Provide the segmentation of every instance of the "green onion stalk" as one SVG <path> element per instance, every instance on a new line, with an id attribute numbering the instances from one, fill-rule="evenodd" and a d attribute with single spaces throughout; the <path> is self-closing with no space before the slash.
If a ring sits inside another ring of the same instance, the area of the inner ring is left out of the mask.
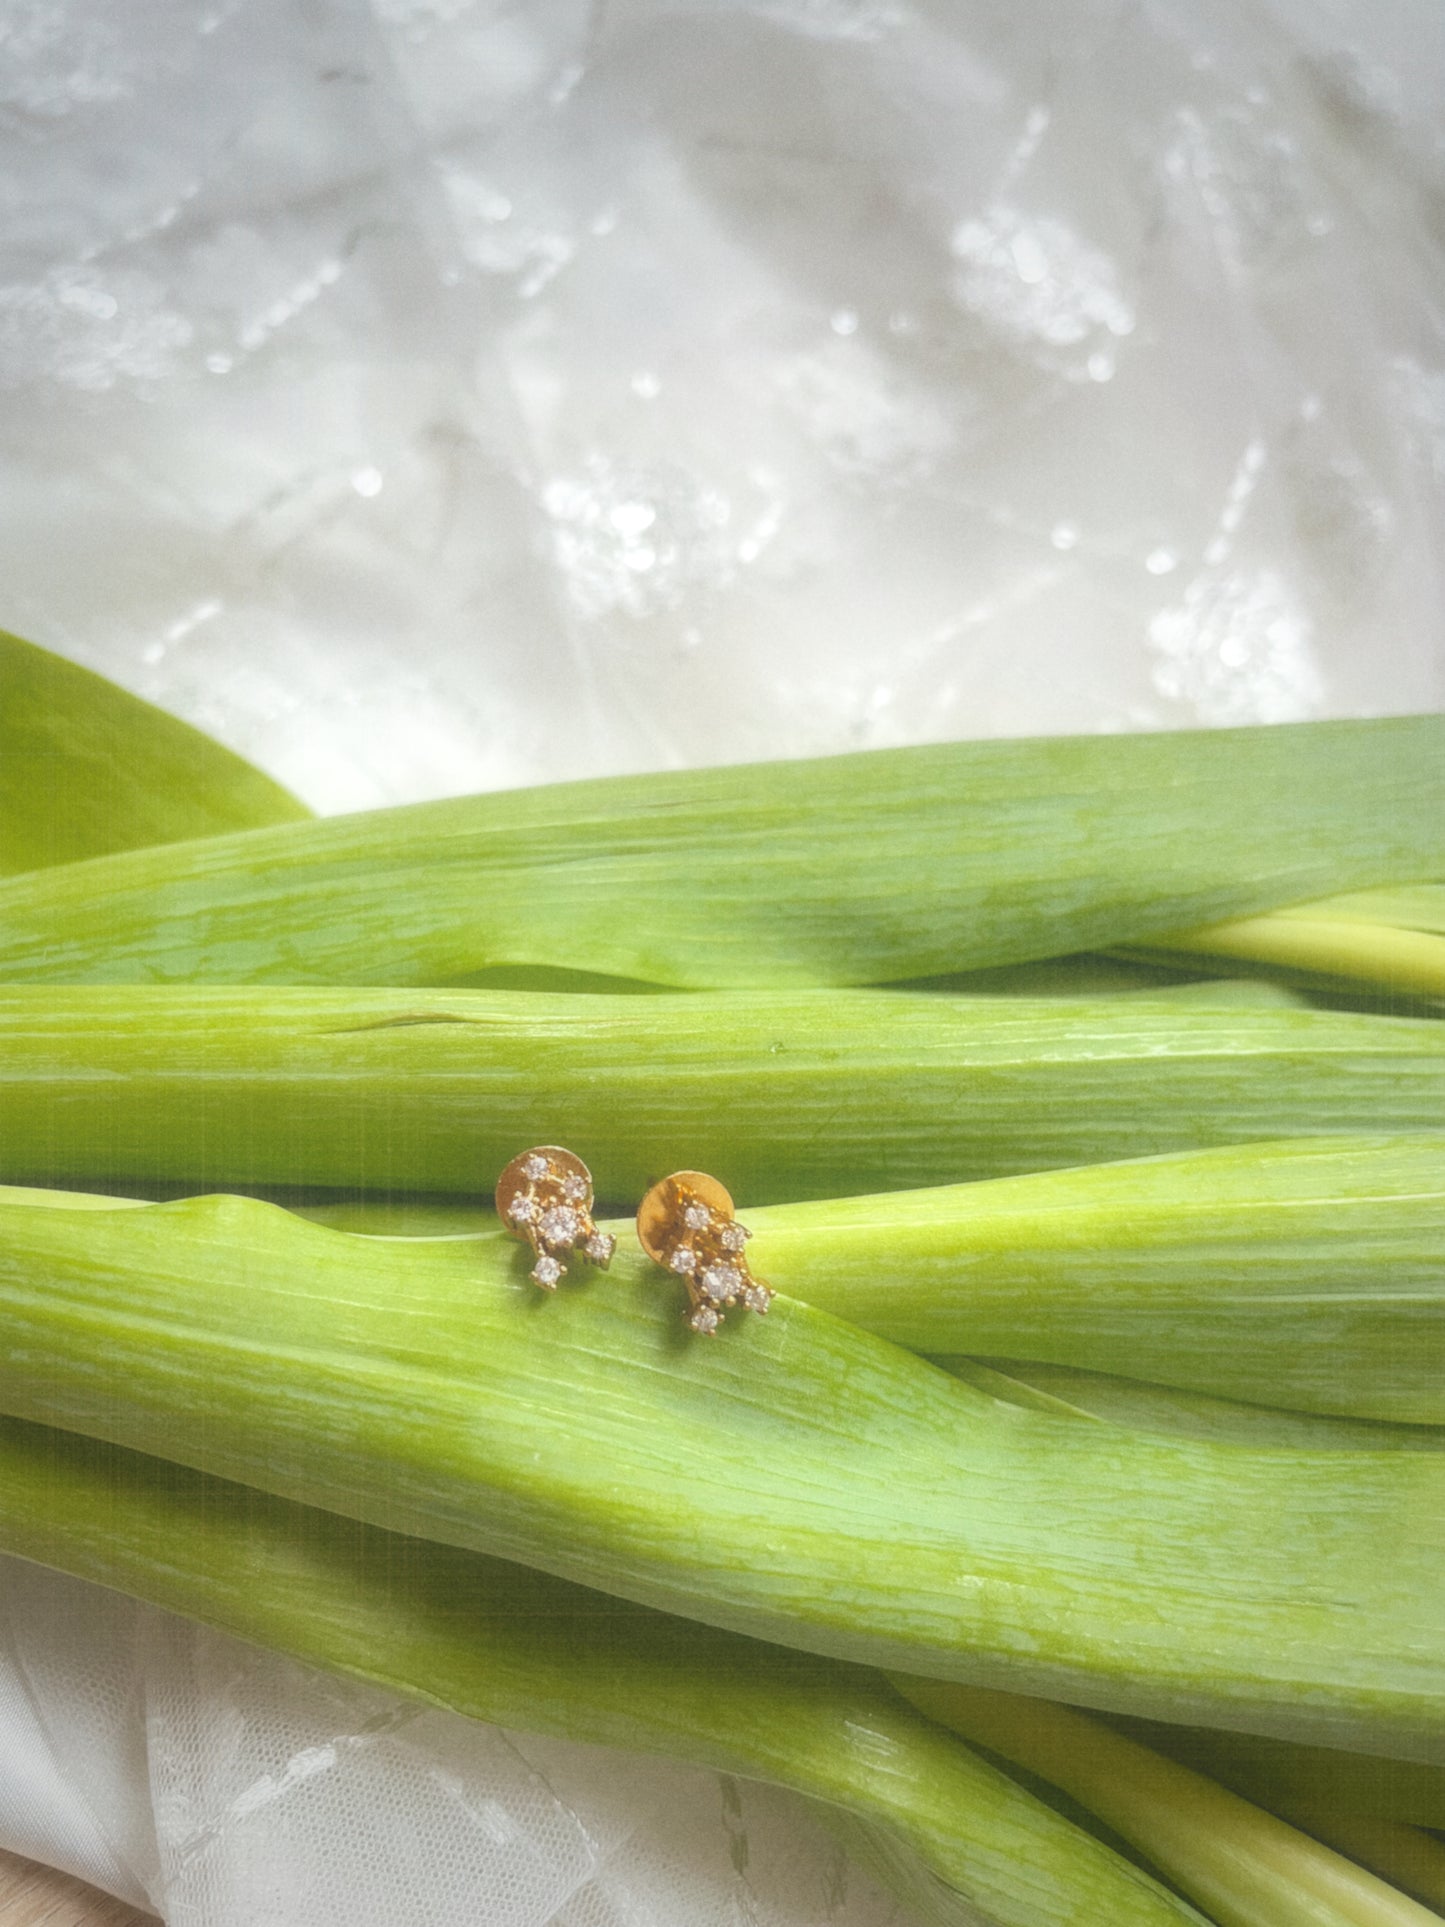
<path id="1" fill-rule="evenodd" d="M 1126 1927 L 1173 1927 L 1204 1920 L 1189 1902 L 1206 1902 L 1224 1927 L 1419 1927 L 1434 1917 L 1404 1895 L 1219 1787 L 1066 1707 L 919 1680 L 898 1682 L 925 1718 L 872 1671 L 697 1627 L 501 1561 L 383 1532 L 72 1435 L 0 1420 L 0 1544 L 295 1656 L 482 1719 L 689 1760 L 791 1787 L 930 1927 L 1080 1927 L 1103 1918 Z M 1074 1811 L 1060 1811 L 1041 1779 L 1082 1797 Z M 980 1739 L 984 1752 L 947 1735 L 937 1721 Z M 1109 1838 L 1121 1834 L 1134 1854 L 1118 1853 Z"/>
<path id="2" fill-rule="evenodd" d="M 604 1283 L 542 1296 L 525 1278 L 529 1252 L 503 1235 L 443 1242 L 367 1239 L 307 1223 L 264 1203 L 223 1196 L 107 1212 L 0 1203 L 0 1411 L 122 1444 L 371 1523 L 500 1556 L 712 1625 L 850 1660 L 1064 1698 L 1103 1708 L 1429 1758 L 1445 1715 L 1445 1456 L 1426 1453 L 1252 1449 L 1082 1425 L 996 1400 L 848 1323 L 781 1295 L 767 1317 L 736 1317 L 716 1340 L 690 1337 L 668 1278 L 630 1254 Z"/>
<path id="3" fill-rule="evenodd" d="M 893 1190 L 1266 1140 L 1440 1131 L 1445 1125 L 1445 1028 L 1433 1021 L 1296 1008 L 1201 1007 L 1136 995 L 1078 1000 L 819 990 L 636 996 L 154 985 L 105 987 L 0 987 L 0 1169 L 15 1183 L 174 1181 L 190 1189 L 286 1186 L 485 1195 L 509 1157 L 529 1143 L 559 1142 L 583 1149 L 602 1198 L 635 1203 L 654 1178 L 678 1167 L 713 1170 L 749 1205 Z"/>
<path id="4" fill-rule="evenodd" d="M 1310 1007 L 1318 986 L 1437 1007 L 1445 866 L 1445 718 L 969 745 L 560 786 L 316 821 L 274 784 L 184 726 L 11 638 L 0 638 L 0 915 L 0 1175 L 34 1186 L 309 1193 L 319 1222 L 236 1196 L 141 1204 L 9 1189 L 0 1207 L 0 1547 L 479 1717 L 690 1758 L 800 1788 L 927 1923 L 1217 1922 L 1223 1927 L 1406 1927 L 1420 1907 L 1222 1790 L 1264 1777 L 1318 1834 L 1429 1894 L 1445 1700 L 1440 1228 L 1445 1032 L 1435 1021 Z M 677 1287 L 629 1252 L 608 1277 L 536 1293 L 522 1252 L 475 1205 L 519 1147 L 558 1140 L 581 1149 L 614 1204 L 681 1165 L 716 1170 L 745 1205 L 755 1269 L 780 1288 L 767 1318 L 731 1316 L 716 1340 L 686 1334 Z M 972 1737 L 971 1746 L 900 1700 L 879 1670 Z"/>
<path id="5" fill-rule="evenodd" d="M 1074 1708 L 960 1685 L 904 1678 L 895 1681 L 910 1702 L 970 1740 L 1037 1774 L 1081 1802 L 1202 1904 L 1221 1927 L 1260 1927 L 1287 1921 L 1310 1927 L 1334 1920 L 1362 1927 L 1424 1927 L 1440 1917 L 1268 1812 Z"/>
<path id="6" fill-rule="evenodd" d="M 902 1702 L 877 1673 L 709 1629 L 477 1554 L 406 1538 L 70 1435 L 0 1419 L 0 1540 L 7 1549 L 152 1602 L 284 1653 L 501 1725 L 678 1758 L 794 1788 L 820 1803 L 820 1818 L 865 1824 L 864 1853 L 929 1927 L 1079 1927 L 1104 1918 L 1127 1927 L 1178 1927 L 1199 1917 L 1152 1878 Z"/>
<path id="7" fill-rule="evenodd" d="M 498 967 L 578 970 L 682 988 L 866 985 L 1136 943 L 1361 887 L 1425 882 L 1445 874 L 1445 717 L 1410 717 L 1175 734 L 950 744 L 789 763 L 605 779 L 281 825 L 106 856 L 0 881 L 0 981 L 439 985 Z"/>

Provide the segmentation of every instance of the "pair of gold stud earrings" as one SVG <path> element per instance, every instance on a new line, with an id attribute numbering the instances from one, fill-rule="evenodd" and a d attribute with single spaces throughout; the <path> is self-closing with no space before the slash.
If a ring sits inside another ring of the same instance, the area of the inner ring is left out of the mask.
<path id="1" fill-rule="evenodd" d="M 687 1287 L 689 1303 L 685 1321 L 694 1332 L 715 1334 L 725 1310 L 738 1305 L 765 1314 L 773 1296 L 770 1286 L 750 1274 L 745 1248 L 751 1233 L 734 1217 L 732 1197 L 716 1179 L 704 1173 L 681 1170 L 661 1180 L 646 1193 L 637 1215 L 637 1237 L 648 1257 Z M 591 1174 L 581 1159 L 561 1146 L 540 1146 L 517 1155 L 503 1170 L 496 1189 L 496 1209 L 508 1232 L 531 1245 L 535 1260 L 530 1276 L 541 1289 L 554 1290 L 567 1268 L 565 1258 L 577 1252 L 599 1269 L 607 1269 L 616 1248 L 616 1238 L 599 1231 L 591 1215 L 593 1192 Z"/>

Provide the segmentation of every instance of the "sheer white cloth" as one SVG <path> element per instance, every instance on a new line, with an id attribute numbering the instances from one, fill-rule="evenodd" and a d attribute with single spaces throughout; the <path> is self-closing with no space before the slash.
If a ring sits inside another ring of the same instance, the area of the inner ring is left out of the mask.
<path id="1" fill-rule="evenodd" d="M 572 775 L 990 733 L 1252 722 L 1445 706 L 1445 18 L 1435 0 L 1089 0 L 1061 11 L 1048 0 L 279 0 L 10 0 L 0 11 L 0 583 L 0 618 L 220 734 L 325 810 Z M 188 1927 L 468 1921 L 504 1927 L 705 1927 L 714 1921 L 863 1927 L 894 1912 L 785 1796 L 417 1712 L 10 1560 L 0 1564 L 0 1844 L 59 1863 Z"/>
<path id="2" fill-rule="evenodd" d="M 12 1558 L 0 1560 L 0 1840 L 162 1914 L 171 1927 L 462 1927 L 694 1927 L 787 1927 L 826 1920 L 833 1927 L 883 1927 L 902 1918 L 894 1903 L 857 1872 L 793 1797 L 730 1778 L 482 1725 L 315 1671 L 128 1600 Z"/>

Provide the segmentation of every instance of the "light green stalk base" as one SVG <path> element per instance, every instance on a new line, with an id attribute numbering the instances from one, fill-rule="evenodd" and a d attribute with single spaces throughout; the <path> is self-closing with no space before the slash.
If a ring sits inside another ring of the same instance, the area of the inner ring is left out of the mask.
<path id="1" fill-rule="evenodd" d="M 1445 1425 L 1350 1418 L 1245 1402 L 1174 1386 L 1037 1361 L 934 1354 L 932 1362 L 996 1399 L 1065 1417 L 1120 1426 L 1128 1430 L 1246 1445 L 1370 1451 L 1445 1451 Z M 362 1235 L 396 1238 L 477 1237 L 497 1229 L 491 1208 L 408 1200 L 397 1204 L 334 1203 L 299 1207 L 297 1214 L 317 1224 Z M 1359 1381 L 1357 1352 L 1350 1352 L 1350 1373 L 1339 1373 L 1337 1340 L 1317 1344 L 1314 1318 L 1304 1319 L 1299 1330 L 1282 1331 L 1272 1295 L 1261 1289 L 1251 1343 L 1280 1355 L 1284 1370 L 1299 1376 L 1295 1352 L 1322 1352 L 1316 1376 L 1325 1378 L 1332 1402 L 1339 1404 Z M 134 1208 L 148 1201 L 129 1197 L 0 1186 L 0 1201 L 83 1209 Z M 1339 1156 L 1339 1165 L 1353 1180 L 1354 1198 L 1374 1202 L 1360 1180 L 1382 1181 L 1384 1173 L 1373 1153 L 1413 1148 L 1413 1141 L 1369 1142 Z M 1407 1358 L 1418 1390 L 1420 1349 L 1399 1345 L 1377 1363 L 1373 1396 L 1401 1396 L 1403 1387 L 1388 1362 Z M 901 1193 L 873 1200 L 881 1221 L 891 1214 L 901 1236 L 911 1228 L 915 1194 Z M 1362 1269 L 1371 1252 L 1353 1245 L 1347 1212 L 1334 1226 L 1333 1260 L 1343 1269 L 1355 1257 Z M 844 1269 L 850 1232 L 824 1228 L 810 1230 L 810 1244 L 836 1242 Z M 1288 1254 L 1265 1243 L 1258 1254 L 1262 1272 L 1288 1261 Z M 877 1323 L 867 1296 L 861 1294 L 853 1322 L 872 1330 Z M 1237 1252 L 1236 1294 L 1252 1276 L 1250 1256 Z M 796 1208 L 769 1213 L 774 1239 L 792 1220 Z M 1207 1301 L 1212 1259 L 1203 1253 L 1198 1287 Z M 1085 1299 L 1071 1309 L 1074 1318 L 1087 1327 L 1091 1306 Z M 1302 1231 L 1308 1198 L 1296 1198 L 1295 1230 Z M 1306 1146 L 1259 1147 L 1261 1159 Z M 994 1187 L 970 1187 L 963 1195 L 987 1200 Z M 1171 1327 L 1163 1317 L 1153 1335 L 1162 1346 Z M 1307 1255 L 1311 1279 L 1319 1289 L 1318 1260 Z M 1405 1202 L 1430 1207 L 1428 1189 Z M 626 1222 L 612 1221 L 619 1240 L 631 1235 Z M 1024 1318 L 1031 1318 L 1029 1288 L 1023 1287 Z M 1424 1139 L 1419 1146 L 1426 1159 L 1435 1140 Z M 1427 1328 L 1426 1357 L 1438 1340 Z M 1214 1377 L 1218 1368 L 1206 1361 L 1200 1371 Z M 890 1293 L 880 1292 L 885 1315 Z"/>
<path id="2" fill-rule="evenodd" d="M 1311 981 L 1336 979 L 1367 984 L 1400 997 L 1445 1000 L 1445 936 L 1325 916 L 1307 919 L 1295 912 L 1240 920 L 1172 934 L 1167 941 L 1157 940 L 1147 954 L 1174 954 L 1189 960 L 1255 963 Z"/>
<path id="3" fill-rule="evenodd" d="M 894 1679 L 911 1703 L 960 1734 L 1064 1789 L 1146 1856 L 1223 1927 L 1439 1927 L 1439 1916 L 1272 1815 L 1073 1708 L 929 1680 Z"/>
<path id="4" fill-rule="evenodd" d="M 1431 1918 L 1445 1919 L 1445 1845 L 1421 1829 L 1368 1816 L 1321 1808 L 1312 1803 L 1277 1794 L 1271 1797 L 1270 1809 L 1296 1827 L 1435 1911 Z"/>
<path id="5" fill-rule="evenodd" d="M 788 1786 L 865 1819 L 887 1852 L 870 1857 L 931 1927 L 1090 1927 L 1104 1919 L 1124 1927 L 1182 1927 L 1198 1917 L 1135 1868 L 902 1704 L 875 1674 L 672 1619 L 503 1562 L 403 1538 L 45 1428 L 0 1420 L 0 1547 L 138 1597 L 287 1653 L 501 1725 L 675 1757 Z"/>
<path id="6" fill-rule="evenodd" d="M 440 983 L 495 966 L 579 969 L 681 987 L 876 983 L 1131 943 L 1365 885 L 1411 882 L 1445 873 L 1445 718 L 1427 716 L 1184 733 L 949 744 L 808 761 L 596 781 L 415 806 L 117 856 L 0 885 L 0 979 L 61 982 Z"/>
<path id="7" fill-rule="evenodd" d="M 1445 1425 L 1445 1133 L 1397 1138 L 1289 1141 L 1021 1176 L 982 1183 L 745 1210 L 755 1270 L 795 1296 L 920 1353 L 1049 1362 L 1272 1407 L 1420 1425 Z M 486 1209 L 341 1206 L 314 1215 L 341 1228 L 395 1235 L 487 1230 L 496 1222 Z M 1155 1430 L 1141 1407 L 1124 1422 Z M 1177 1405 L 1164 1429 L 1181 1430 Z M 1206 1435 L 1207 1413 L 1189 1430 Z"/>
<path id="8" fill-rule="evenodd" d="M 538 1141 L 571 1144 L 589 1162 L 601 1197 L 635 1202 L 653 1179 L 678 1167 L 715 1171 L 742 1204 L 906 1188 L 1257 1140 L 1441 1129 L 1445 1113 L 1445 1025 L 1302 1009 L 1198 1008 L 1119 997 L 1094 1000 L 963 998 L 893 992 L 785 992 L 627 996 L 150 987 L 111 989 L 0 988 L 0 1170 L 10 1182 L 180 1179 L 193 1189 L 283 1184 L 486 1194 L 516 1149 Z"/>
<path id="9" fill-rule="evenodd" d="M 680 1614 L 819 1652 L 1150 1715 L 1429 1758 L 1445 1723 L 1445 1465 L 1436 1454 L 1256 1452 L 1083 1426 L 995 1401 L 853 1327 L 788 1299 L 703 1341 L 682 1330 L 677 1291 L 639 1256 L 620 1258 L 611 1278 L 544 1297 L 525 1281 L 526 1250 L 499 1236 L 437 1244 L 346 1237 L 246 1200 L 215 1198 L 110 1212 L 0 1205 L 0 1407 L 378 1523 L 510 1558 Z"/>

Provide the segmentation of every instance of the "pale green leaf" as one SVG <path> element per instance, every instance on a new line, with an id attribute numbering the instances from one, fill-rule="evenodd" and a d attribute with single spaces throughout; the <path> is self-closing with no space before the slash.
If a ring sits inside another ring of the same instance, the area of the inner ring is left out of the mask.
<path id="1" fill-rule="evenodd" d="M 201 1187 L 310 1186 L 488 1196 L 504 1163 L 529 1142 L 572 1144 L 593 1169 L 602 1198 L 635 1202 L 653 1179 L 679 1167 L 713 1170 L 742 1205 L 904 1188 L 1255 1140 L 1440 1129 L 1445 1118 L 1445 1028 L 1435 1023 L 1301 1009 L 1201 1008 L 1131 996 L 1093 1000 L 965 998 L 895 992 L 776 992 L 609 997 L 513 993 L 35 986 L 0 989 L 0 1171 L 12 1182 L 175 1181 Z"/>
<path id="2" fill-rule="evenodd" d="M 418 805 L 108 858 L 0 886 L 0 977 L 61 982 L 184 981 L 440 984 L 492 967 L 546 966 L 686 987 L 872 983 L 1130 943 L 1351 888 L 1413 882 L 1445 871 L 1445 718 L 1410 717 L 1192 733 L 948 744 L 809 761 L 620 778 Z"/>
<path id="3" fill-rule="evenodd" d="M 684 1332 L 676 1286 L 637 1254 L 620 1252 L 611 1275 L 543 1297 L 526 1279 L 528 1251 L 503 1235 L 422 1243 L 346 1236 L 247 1200 L 212 1198 L 105 1212 L 0 1203 L 0 1408 L 390 1527 L 494 1554 L 720 1627 L 861 1662 L 1048 1693 L 1111 1709 L 1429 1757 L 1445 1719 L 1445 1461 L 1436 1454 L 1260 1450 L 1091 1427 L 995 1401 L 856 1328 L 781 1295 L 766 1318 L 742 1315 L 711 1341 Z"/>
<path id="4" fill-rule="evenodd" d="M 872 1856 L 929 1927 L 1080 1927 L 1102 1919 L 1123 1927 L 1187 1927 L 1193 1911 L 902 1703 L 875 1673 L 674 1619 L 498 1560 L 397 1536 L 163 1463 L 21 1422 L 0 1420 L 0 1546 L 310 1661 L 500 1725 L 671 1756 L 791 1787 L 867 1823 L 886 1852 Z"/>

